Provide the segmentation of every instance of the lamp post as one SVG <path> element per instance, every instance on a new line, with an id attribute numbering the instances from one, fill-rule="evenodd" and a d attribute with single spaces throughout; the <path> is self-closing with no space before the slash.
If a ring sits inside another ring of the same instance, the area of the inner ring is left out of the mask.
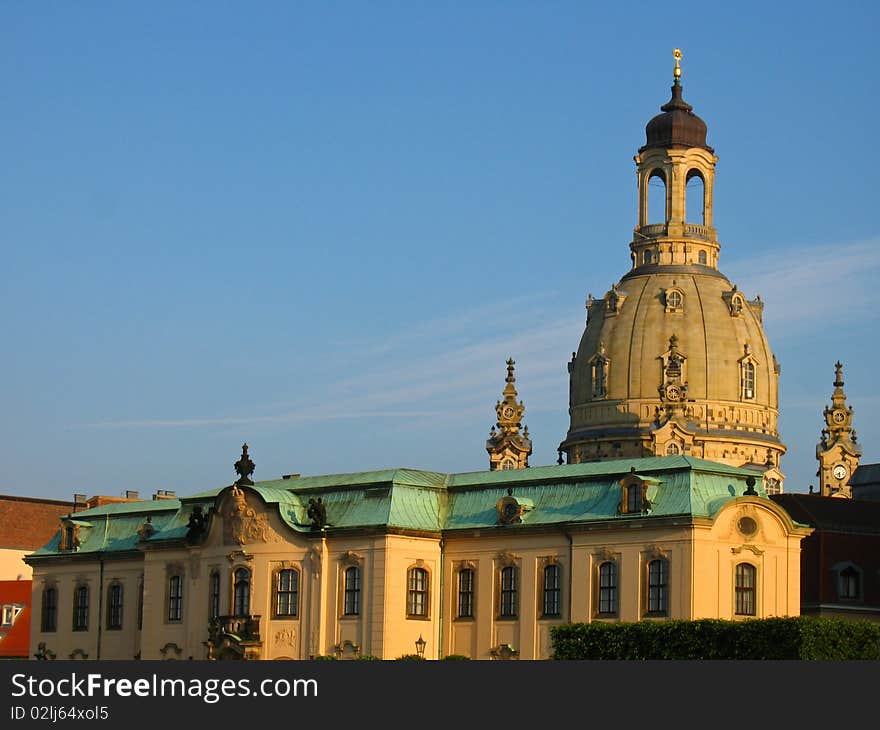
<path id="1" fill-rule="evenodd" d="M 426 641 L 420 635 L 418 639 L 415 643 L 417 655 L 420 658 L 424 658 L 424 654 L 426 645 Z"/>

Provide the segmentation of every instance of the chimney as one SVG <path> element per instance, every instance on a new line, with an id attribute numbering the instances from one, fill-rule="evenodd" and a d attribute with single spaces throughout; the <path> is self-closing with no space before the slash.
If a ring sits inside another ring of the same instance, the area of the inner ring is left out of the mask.
<path id="1" fill-rule="evenodd" d="M 287 480 L 300 478 L 301 475 L 299 473 L 296 473 L 292 474 L 288 474 L 282 475 L 282 479 Z"/>
<path id="2" fill-rule="evenodd" d="M 175 499 L 175 492 L 171 490 L 166 490 L 158 489 L 152 497 L 153 500 Z"/>
<path id="3" fill-rule="evenodd" d="M 126 490 L 125 495 L 125 499 L 138 500 L 139 498 L 139 492 L 134 490 Z"/>
<path id="4" fill-rule="evenodd" d="M 79 511 L 85 509 L 87 505 L 87 501 L 86 494 L 74 493 L 74 505 L 73 510 L 74 512 Z"/>

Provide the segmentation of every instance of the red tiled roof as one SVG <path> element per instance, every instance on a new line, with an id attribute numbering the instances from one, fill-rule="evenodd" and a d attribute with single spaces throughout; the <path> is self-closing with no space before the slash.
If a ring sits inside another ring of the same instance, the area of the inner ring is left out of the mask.
<path id="1" fill-rule="evenodd" d="M 26 550 L 34 550 L 46 544 L 60 527 L 59 519 L 74 510 L 74 503 L 56 500 L 0 495 L 0 548 Z"/>
<path id="2" fill-rule="evenodd" d="M 4 628 L 0 625 L 0 658 L 25 658 L 29 657 L 30 623 L 31 612 L 30 608 L 32 581 L 28 580 L 21 580 L 17 581 L 0 581 L 0 605 L 16 604 L 25 606 L 21 613 L 16 618 L 11 628 Z"/>

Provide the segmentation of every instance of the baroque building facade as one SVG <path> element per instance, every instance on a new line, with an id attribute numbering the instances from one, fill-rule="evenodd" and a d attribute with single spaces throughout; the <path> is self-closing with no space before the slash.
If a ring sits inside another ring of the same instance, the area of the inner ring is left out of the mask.
<path id="1" fill-rule="evenodd" d="M 64 517 L 54 538 L 26 559 L 33 569 L 32 652 L 44 657 L 104 659 L 306 659 L 318 656 L 394 658 L 417 652 L 430 659 L 459 654 L 478 659 L 549 658 L 551 627 L 564 622 L 768 617 L 799 614 L 800 543 L 811 531 L 767 497 L 782 488 L 778 460 L 785 450 L 777 432 L 779 370 L 762 328 L 760 299 L 749 300 L 718 271 L 719 246 L 711 218 L 715 154 L 706 143 L 706 126 L 683 101 L 677 61 L 671 100 L 647 126 L 647 143 L 637 155 L 640 215 L 631 248 L 632 270 L 600 300 L 589 300 L 587 328 L 569 367 L 571 427 L 560 448 L 569 463 L 535 467 L 527 463 L 532 448 L 516 389 L 512 359 L 488 442 L 489 470 L 471 473 L 440 473 L 406 469 L 252 481 L 255 465 L 244 446 L 233 484 L 185 498 L 166 493 L 145 501 L 97 502 Z M 701 181 L 700 223 L 689 222 L 685 205 L 688 180 Z M 663 182 L 661 222 L 651 222 L 648 187 L 654 179 Z"/>
<path id="2" fill-rule="evenodd" d="M 306 659 L 322 655 L 392 659 L 422 649 L 427 659 L 455 654 L 480 659 L 542 659 L 551 656 L 550 627 L 569 621 L 616 621 L 783 616 L 799 614 L 800 541 L 811 532 L 769 499 L 751 471 L 684 456 L 634 459 L 446 475 L 406 469 L 252 482 L 253 463 L 246 451 L 236 465 L 240 476 L 233 485 L 190 497 L 106 504 L 65 517 L 56 538 L 27 558 L 34 571 L 31 646 L 37 655 L 89 659 Z"/>

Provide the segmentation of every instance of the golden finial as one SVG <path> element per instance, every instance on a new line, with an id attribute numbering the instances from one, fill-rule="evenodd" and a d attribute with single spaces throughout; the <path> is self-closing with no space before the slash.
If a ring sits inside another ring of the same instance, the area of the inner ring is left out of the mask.
<path id="1" fill-rule="evenodd" d="M 680 61 L 682 56 L 680 49 L 676 48 L 673 51 L 673 57 L 675 60 L 674 74 L 674 78 L 676 82 L 680 79 L 681 75 Z"/>

